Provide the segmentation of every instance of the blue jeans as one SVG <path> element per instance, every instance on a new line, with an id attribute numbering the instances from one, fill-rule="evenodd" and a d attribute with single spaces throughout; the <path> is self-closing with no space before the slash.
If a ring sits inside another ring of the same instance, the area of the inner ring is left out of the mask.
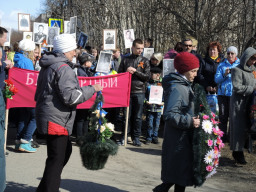
<path id="1" fill-rule="evenodd" d="M 32 138 L 34 132 L 36 128 L 35 110 L 35 108 L 19 108 L 18 113 L 19 117 L 18 128 L 16 138 L 17 140 L 22 139 L 20 138 L 27 140 L 25 141 L 30 141 Z"/>
<path id="2" fill-rule="evenodd" d="M 129 108 L 130 106 L 129 115 L 128 132 L 129 134 L 129 131 L 133 140 L 136 137 L 140 137 L 141 133 L 142 118 L 143 106 L 145 97 L 145 93 L 132 93 L 130 96 L 130 103 Z"/>
<path id="3" fill-rule="evenodd" d="M 153 112 L 147 111 L 147 117 L 146 115 L 147 123 L 147 140 L 152 141 L 152 138 L 158 138 L 158 133 L 160 122 L 161 116 L 161 112 Z"/>

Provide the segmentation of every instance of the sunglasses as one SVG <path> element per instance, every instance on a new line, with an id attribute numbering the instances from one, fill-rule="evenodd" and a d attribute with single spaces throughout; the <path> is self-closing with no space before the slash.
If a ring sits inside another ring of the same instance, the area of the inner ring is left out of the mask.
<path id="1" fill-rule="evenodd" d="M 234 55 L 235 53 L 230 52 L 228 53 L 226 54 L 228 55 Z"/>
<path id="2" fill-rule="evenodd" d="M 191 43 L 190 45 L 186 44 L 182 44 L 186 47 L 192 47 Z"/>

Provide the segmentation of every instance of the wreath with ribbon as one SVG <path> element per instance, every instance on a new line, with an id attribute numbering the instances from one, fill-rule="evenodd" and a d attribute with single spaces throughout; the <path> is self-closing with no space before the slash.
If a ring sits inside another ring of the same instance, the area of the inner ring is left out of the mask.
<path id="1" fill-rule="evenodd" d="M 90 118 L 89 126 L 89 130 L 88 134 L 81 138 L 82 143 L 80 146 L 80 152 L 82 160 L 84 167 L 90 170 L 94 170 L 103 169 L 108 159 L 109 155 L 116 155 L 118 150 L 118 146 L 111 138 L 114 132 L 114 124 L 108 123 L 105 117 L 107 113 L 102 109 L 103 101 L 103 96 L 101 92 L 98 92 L 96 98 L 94 105 L 91 108 L 92 114 Z"/>

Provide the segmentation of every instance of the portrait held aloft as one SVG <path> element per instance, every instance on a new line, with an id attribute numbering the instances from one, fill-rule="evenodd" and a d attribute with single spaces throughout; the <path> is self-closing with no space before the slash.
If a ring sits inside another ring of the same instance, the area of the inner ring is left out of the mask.
<path id="1" fill-rule="evenodd" d="M 58 35 L 59 35 L 59 28 L 57 27 L 49 27 L 48 30 L 48 45 L 52 46 L 53 45 L 54 37 Z"/>
<path id="2" fill-rule="evenodd" d="M 134 30 L 132 29 L 127 29 L 129 30 L 124 30 L 124 36 L 125 44 L 125 48 L 131 48 L 132 46 L 132 44 L 134 40 Z"/>
<path id="3" fill-rule="evenodd" d="M 75 17 L 71 17 L 70 20 L 70 34 L 72 34 L 76 33 L 77 20 L 77 16 L 73 16 Z"/>
<path id="4" fill-rule="evenodd" d="M 48 29 L 48 25 L 44 23 L 34 23 L 34 39 L 35 43 L 42 43 L 47 40 Z"/>
<path id="5" fill-rule="evenodd" d="M 103 49 L 106 50 L 112 50 L 116 49 L 116 30 L 114 29 L 104 29 L 103 32 Z"/>
<path id="6" fill-rule="evenodd" d="M 21 31 L 30 31 L 30 14 L 18 13 L 18 30 Z"/>
<path id="7" fill-rule="evenodd" d="M 78 47 L 84 48 L 87 42 L 88 38 L 88 37 L 85 33 L 81 32 L 79 37 L 77 45 L 78 45 Z"/>

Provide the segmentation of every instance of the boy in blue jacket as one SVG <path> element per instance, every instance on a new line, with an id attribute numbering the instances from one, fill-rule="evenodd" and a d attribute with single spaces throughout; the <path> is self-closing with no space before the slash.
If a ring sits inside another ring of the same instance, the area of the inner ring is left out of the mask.
<path id="1" fill-rule="evenodd" d="M 145 104 L 146 102 L 146 106 L 147 130 L 147 138 L 145 144 L 150 144 L 151 142 L 155 144 L 158 144 L 158 130 L 159 128 L 162 111 L 163 106 L 163 102 L 160 104 L 154 104 L 149 102 L 149 98 L 150 94 L 151 86 L 162 86 L 162 82 L 161 75 L 162 71 L 160 68 L 156 67 L 152 68 L 151 67 L 150 73 L 151 71 L 151 77 L 148 83 L 147 84 L 147 88 L 145 97 L 146 99 Z"/>

